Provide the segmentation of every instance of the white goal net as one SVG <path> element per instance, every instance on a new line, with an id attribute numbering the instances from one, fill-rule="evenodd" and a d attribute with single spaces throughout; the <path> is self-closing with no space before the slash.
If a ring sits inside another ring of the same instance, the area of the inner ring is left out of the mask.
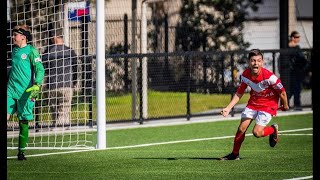
<path id="1" fill-rule="evenodd" d="M 86 148 L 93 148 L 96 144 L 96 121 L 94 109 L 96 99 L 94 93 L 94 67 L 93 65 L 96 57 L 92 56 L 95 44 L 95 24 L 92 20 L 95 12 L 89 10 L 91 5 L 89 1 L 53 0 L 9 0 L 7 7 L 7 44 L 8 48 L 7 55 L 7 68 L 9 73 L 11 66 L 11 52 L 14 45 L 12 42 L 11 32 L 15 25 L 26 24 L 30 26 L 32 35 L 32 40 L 31 44 L 40 52 L 45 70 L 45 75 L 39 100 L 36 103 L 34 110 L 35 120 L 29 122 L 29 136 L 27 148 L 43 149 Z M 17 148 L 19 136 L 19 125 L 17 116 L 13 115 L 7 122 L 7 148 Z M 65 47 L 55 44 L 53 37 L 62 37 Z"/>

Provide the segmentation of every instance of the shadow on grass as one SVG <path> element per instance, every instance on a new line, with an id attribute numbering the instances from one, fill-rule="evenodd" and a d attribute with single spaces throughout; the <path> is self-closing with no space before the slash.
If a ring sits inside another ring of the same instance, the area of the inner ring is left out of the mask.
<path id="1" fill-rule="evenodd" d="M 135 158 L 133 159 L 144 160 L 149 160 L 147 159 L 152 160 L 183 160 L 187 159 L 192 160 L 218 160 L 219 162 L 220 158 L 212 157 L 214 158 L 207 158 L 191 157 L 180 157 L 178 158 Z"/>

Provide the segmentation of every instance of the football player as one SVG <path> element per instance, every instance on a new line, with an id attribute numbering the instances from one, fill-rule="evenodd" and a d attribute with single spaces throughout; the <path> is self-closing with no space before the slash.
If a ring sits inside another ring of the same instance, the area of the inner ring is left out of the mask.
<path id="1" fill-rule="evenodd" d="M 231 101 L 220 113 L 225 117 L 228 115 L 230 111 L 242 97 L 248 87 L 250 87 L 250 98 L 247 105 L 243 111 L 242 111 L 240 124 L 236 133 L 232 152 L 224 157 L 220 158 L 220 160 L 239 160 L 240 158 L 239 153 L 241 145 L 245 138 L 245 134 L 252 121 L 255 120 L 255 123 L 252 134 L 257 138 L 269 136 L 269 143 L 271 147 L 274 147 L 278 141 L 278 125 L 274 124 L 270 126 L 268 125 L 273 117 L 277 114 L 279 99 L 281 103 L 280 109 L 284 111 L 289 109 L 286 92 L 279 78 L 273 73 L 263 67 L 264 62 L 263 55 L 259 49 L 253 49 L 249 52 L 248 59 L 248 63 L 249 67 L 241 74 L 241 83 Z"/>
<path id="2" fill-rule="evenodd" d="M 40 90 L 40 86 L 43 80 L 44 76 L 44 68 L 42 64 L 41 58 L 37 49 L 30 44 L 32 37 L 30 32 L 30 28 L 26 25 L 19 25 L 13 28 L 12 35 L 13 42 L 15 46 L 12 50 L 12 65 L 11 69 L 9 73 L 9 77 L 7 85 L 7 120 L 9 120 L 10 116 L 17 112 L 17 116 L 19 120 L 19 139 L 18 156 L 18 160 L 26 160 L 24 154 L 28 139 L 28 122 L 34 119 L 33 114 L 34 102 L 37 98 Z"/>

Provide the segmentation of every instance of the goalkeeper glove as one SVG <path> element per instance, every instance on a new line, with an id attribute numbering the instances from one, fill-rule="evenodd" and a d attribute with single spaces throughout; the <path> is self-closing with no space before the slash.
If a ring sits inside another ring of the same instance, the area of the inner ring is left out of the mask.
<path id="1" fill-rule="evenodd" d="M 38 100 L 39 96 L 40 86 L 38 85 L 34 85 L 32 86 L 25 91 L 27 92 L 31 92 L 31 93 L 29 97 L 30 99 L 35 100 L 33 99 Z"/>

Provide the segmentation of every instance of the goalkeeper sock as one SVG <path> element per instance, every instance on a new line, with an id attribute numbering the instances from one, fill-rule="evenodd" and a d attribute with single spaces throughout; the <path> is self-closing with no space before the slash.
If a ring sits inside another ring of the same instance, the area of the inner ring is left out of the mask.
<path id="1" fill-rule="evenodd" d="M 28 132 L 29 130 L 28 125 L 28 121 L 26 120 L 20 120 L 19 123 L 19 129 L 20 127 L 19 136 L 19 152 L 24 153 L 28 139 Z"/>
<path id="2" fill-rule="evenodd" d="M 267 126 L 263 129 L 264 133 L 263 131 L 263 137 L 268 136 L 274 132 L 274 128 L 270 127 L 272 126 Z"/>
<path id="3" fill-rule="evenodd" d="M 245 133 L 242 133 L 238 131 L 235 136 L 234 141 L 234 145 L 232 153 L 235 154 L 239 154 L 240 149 L 241 145 L 245 138 Z"/>

